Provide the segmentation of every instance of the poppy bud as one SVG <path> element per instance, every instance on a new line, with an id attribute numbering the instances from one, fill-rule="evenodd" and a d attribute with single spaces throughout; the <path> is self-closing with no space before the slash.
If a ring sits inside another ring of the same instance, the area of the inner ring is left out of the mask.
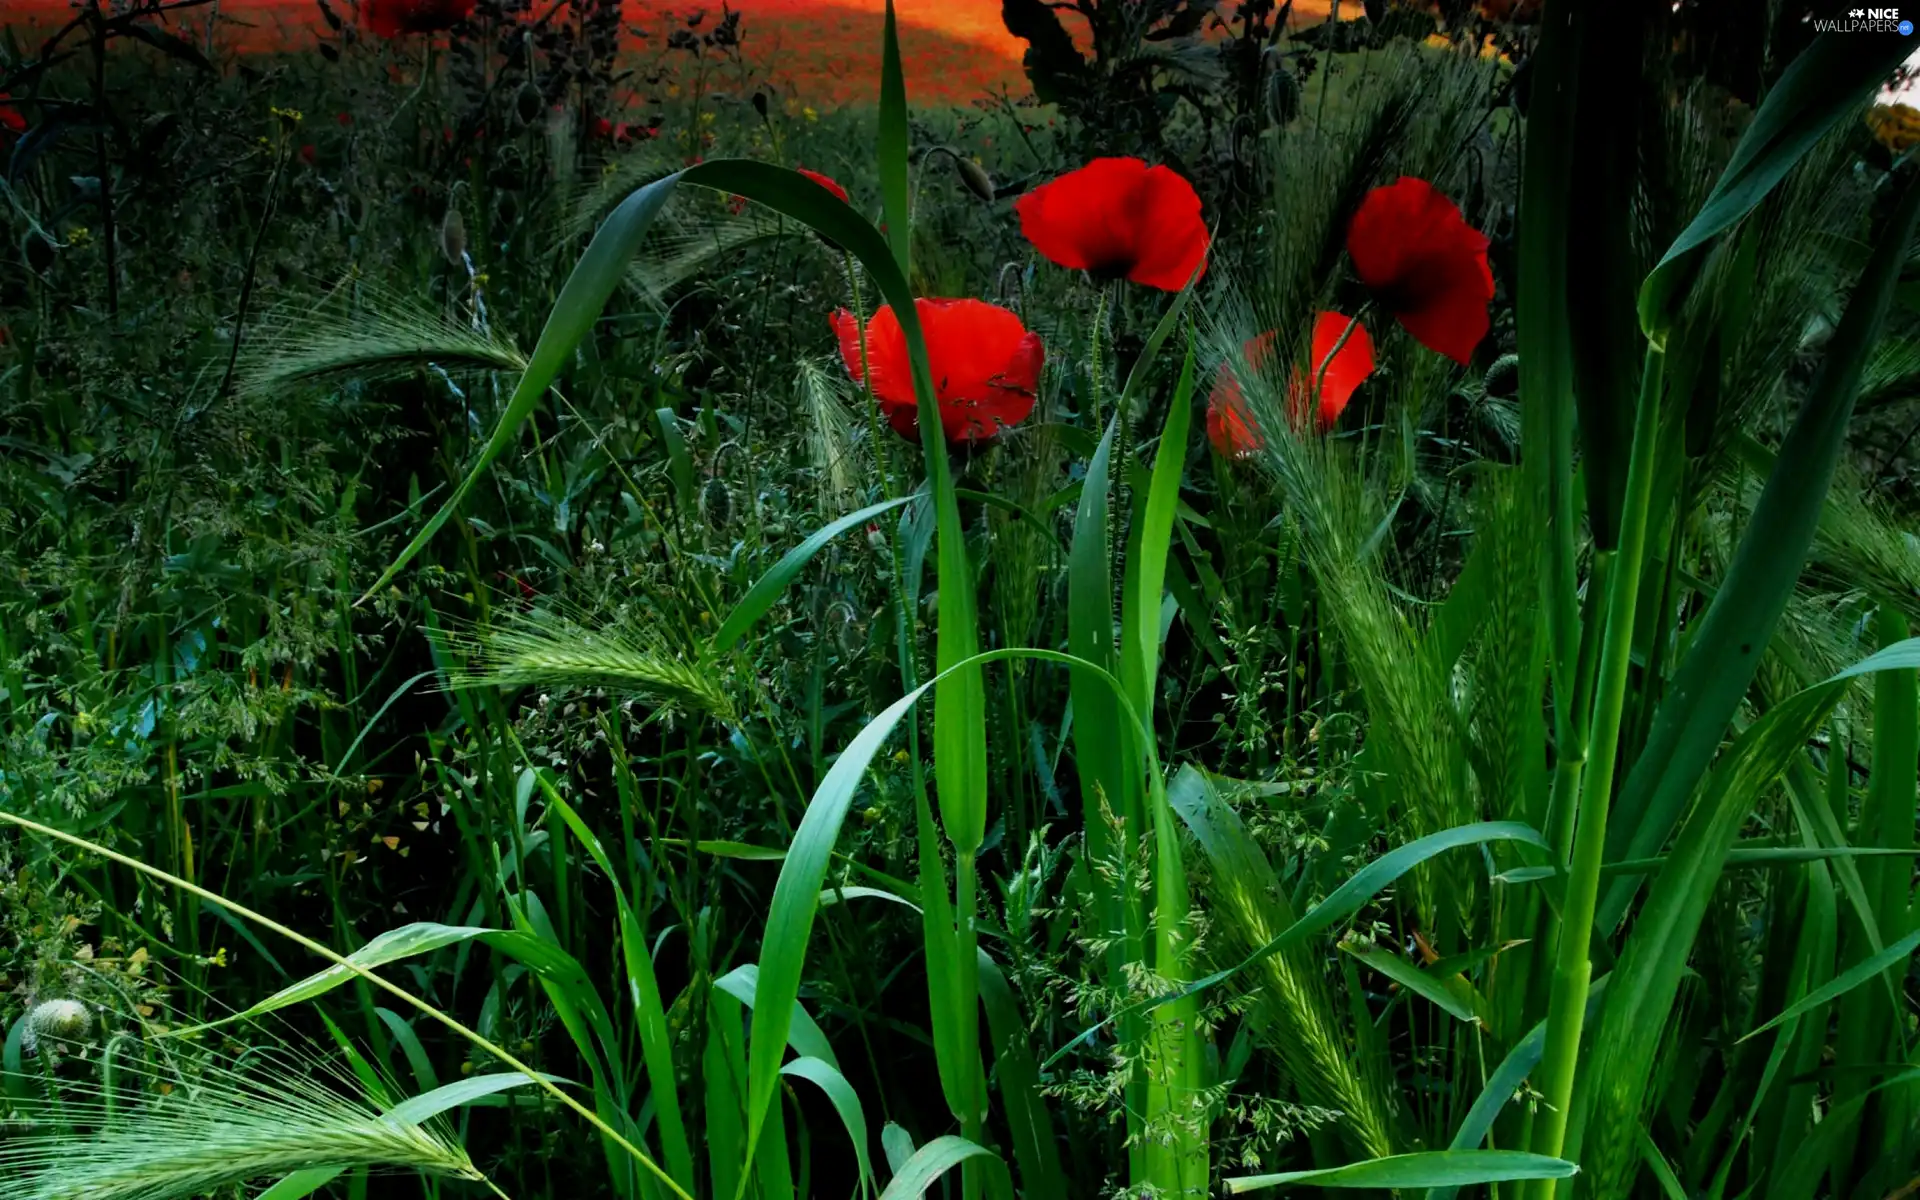
<path id="1" fill-rule="evenodd" d="M 515 98 L 515 110 L 517 118 L 522 125 L 530 125 L 539 119 L 545 107 L 545 101 L 538 87 L 530 81 L 521 87 Z"/>
<path id="2" fill-rule="evenodd" d="M 757 114 L 764 119 L 768 116 L 769 106 L 765 92 L 757 91 L 753 94 L 751 102 Z"/>
<path id="3" fill-rule="evenodd" d="M 1519 382 L 1519 356 L 1514 354 L 1507 354 L 1500 357 L 1490 366 L 1484 377 L 1483 388 L 1486 395 L 1501 398 L 1509 398 L 1517 395 Z"/>
<path id="4" fill-rule="evenodd" d="M 462 216 L 457 206 L 449 206 L 444 217 L 440 232 L 440 243 L 443 253 L 450 265 L 459 266 L 463 264 L 467 245 L 467 234 Z"/>
<path id="5" fill-rule="evenodd" d="M 995 198 L 995 189 L 990 175 L 977 163 L 971 159 L 954 155 L 953 160 L 963 183 L 974 195 L 983 201 L 990 202 Z"/>
<path id="6" fill-rule="evenodd" d="M 22 256 L 28 268 L 36 274 L 43 274 L 52 267 L 56 254 L 55 246 L 43 235 L 34 231 L 29 231 L 22 240 Z"/>
<path id="7" fill-rule="evenodd" d="M 1268 118 L 1276 127 L 1290 124 L 1299 114 L 1301 105 L 1301 88 L 1297 77 L 1283 65 L 1275 65 L 1268 75 L 1266 94 L 1266 105 Z"/>
<path id="8" fill-rule="evenodd" d="M 732 521 L 734 504 L 730 490 L 722 479 L 712 478 L 703 487 L 699 496 L 699 509 L 704 520 L 716 531 L 724 531 Z"/>
<path id="9" fill-rule="evenodd" d="M 1386 0 L 1363 0 L 1363 9 L 1369 22 L 1375 25 L 1381 24 L 1386 19 Z"/>

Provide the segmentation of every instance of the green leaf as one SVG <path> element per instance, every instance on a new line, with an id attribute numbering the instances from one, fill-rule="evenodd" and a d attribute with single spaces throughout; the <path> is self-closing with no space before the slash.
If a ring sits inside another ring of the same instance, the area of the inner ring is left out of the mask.
<path id="1" fill-rule="evenodd" d="M 784 1065 L 780 1072 L 787 1077 L 805 1079 L 819 1087 L 826 1095 L 840 1117 L 852 1143 L 862 1182 L 870 1188 L 876 1186 L 868 1151 L 868 1138 L 862 1106 L 856 1093 L 837 1067 L 818 1058 L 800 1057 Z"/>
<path id="2" fill-rule="evenodd" d="M 1639 298 L 1640 322 L 1648 337 L 1663 337 L 1682 293 L 1708 244 L 1758 206 L 1787 173 L 1836 123 L 1864 103 L 1911 51 L 1911 43 L 1893 35 L 1820 33 L 1792 63 L 1766 97 L 1699 213 L 1678 237 L 1642 285 Z"/>
<path id="3" fill-rule="evenodd" d="M 1456 1187 L 1503 1181 L 1570 1178 L 1580 1169 L 1567 1160 L 1517 1151 L 1485 1150 L 1444 1150 L 1398 1155 L 1330 1168 L 1229 1179 L 1226 1183 L 1229 1193 L 1236 1194 L 1276 1186 L 1305 1184 L 1323 1188 L 1411 1188 Z"/>
<path id="4" fill-rule="evenodd" d="M 1459 1021 L 1475 1024 L 1479 1021 L 1473 1010 L 1438 980 L 1403 957 L 1372 946 L 1363 946 L 1351 943 L 1341 943 L 1339 949 L 1404 987 L 1428 1000 Z"/>
<path id="5" fill-rule="evenodd" d="M 840 1070 L 837 1058 L 822 1030 L 796 998 L 792 1004 L 786 1041 L 799 1056 L 817 1058 L 836 1071 Z M 713 982 L 715 987 L 739 1000 L 749 1008 L 754 1006 L 758 988 L 758 966 L 746 963 Z"/>
<path id="6" fill-rule="evenodd" d="M 932 1184 L 953 1167 L 971 1159 L 984 1160 L 990 1170 L 999 1175 L 1005 1175 L 1005 1164 L 993 1151 L 960 1137 L 948 1135 L 937 1138 L 918 1148 L 895 1175 L 882 1195 L 881 1200 L 917 1200 Z"/>
<path id="7" fill-rule="evenodd" d="M 694 473 L 691 458 L 675 412 L 671 407 L 663 407 L 655 410 L 655 417 L 668 453 L 669 465 L 677 502 L 683 516 L 692 512 L 694 504 Z"/>
<path id="8" fill-rule="evenodd" d="M 1811 992 L 1770 1020 L 1742 1036 L 1738 1041 L 1743 1042 L 1822 1005 L 1850 991 L 1911 956 L 1920 945 L 1920 929 L 1847 969 L 1825 985 Z"/>
<path id="9" fill-rule="evenodd" d="M 1747 523 L 1730 566 L 1659 705 L 1648 738 L 1615 803 L 1608 825 L 1607 859 L 1647 858 L 1661 849 L 1717 749 L 1754 676 L 1777 623 L 1799 579 L 1811 547 L 1850 422 L 1864 367 L 1881 332 L 1900 270 L 1920 218 L 1920 184 L 1910 185 L 1853 293 L 1801 411 L 1782 444 L 1777 463 Z M 1638 884 L 1628 878 L 1614 883 L 1602 900 L 1597 928 L 1610 931 L 1623 919 Z M 1876 42 L 1844 52 L 1872 58 Z M 1821 34 L 1814 45 L 1860 40 Z M 1787 87 L 1785 79 L 1767 101 L 1768 108 Z"/>
<path id="10" fill-rule="evenodd" d="M 384 588 L 451 518 L 488 467 L 506 451 L 526 419 L 598 319 L 606 303 L 625 276 L 626 270 L 653 222 L 673 194 L 684 173 L 668 176 L 642 187 L 622 201 L 599 228 L 561 290 L 528 362 L 492 435 L 462 482 L 361 598 L 361 603 Z"/>
<path id="11" fill-rule="evenodd" d="M 878 163 L 887 233 L 896 267 L 903 277 L 911 276 L 911 201 L 909 173 L 910 134 L 907 103 L 893 0 L 887 0 L 884 22 L 881 86 L 878 116 Z"/>
<path id="12" fill-rule="evenodd" d="M 884 514 L 911 502 L 915 497 L 905 497 L 879 503 L 841 517 L 817 530 L 785 555 L 753 585 L 715 633 L 709 647 L 710 656 L 716 657 L 732 649 L 760 618 L 764 616 L 817 552 L 843 533 L 872 521 Z M 701 846 L 729 846 L 733 843 L 713 842 Z"/>
<path id="13" fill-rule="evenodd" d="M 345 1167 L 318 1167 L 297 1171 L 283 1178 L 259 1194 L 254 1200 L 303 1200 L 345 1172 Z"/>
<path id="14" fill-rule="evenodd" d="M 536 1083 L 536 1079 L 518 1072 L 496 1072 L 468 1077 L 412 1097 L 393 1106 L 385 1115 L 390 1119 L 410 1124 L 421 1124 L 454 1108 L 464 1106 L 501 1092 Z M 543 1075 L 539 1078 L 552 1083 L 565 1083 L 569 1081 L 550 1075 Z"/>

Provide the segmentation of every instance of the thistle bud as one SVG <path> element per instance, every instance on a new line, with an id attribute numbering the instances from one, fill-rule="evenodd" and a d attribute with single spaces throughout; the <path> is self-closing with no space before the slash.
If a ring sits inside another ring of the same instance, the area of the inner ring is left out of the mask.
<path id="1" fill-rule="evenodd" d="M 732 522 L 734 505 L 731 493 L 724 480 L 716 477 L 708 480 L 701 490 L 698 503 L 701 515 L 710 527 L 717 531 L 724 531 Z"/>
<path id="2" fill-rule="evenodd" d="M 1489 397 L 1508 398 L 1517 395 L 1519 386 L 1519 356 L 1514 354 L 1500 356 L 1489 368 L 1484 377 L 1483 390 Z"/>
<path id="3" fill-rule="evenodd" d="M 28 1020 L 29 1028 L 37 1039 L 52 1039 L 58 1041 L 77 1041 L 84 1038 L 91 1028 L 91 1014 L 83 1003 L 69 999 L 44 1001 L 31 1010 Z"/>
<path id="4" fill-rule="evenodd" d="M 450 205 L 446 212 L 440 230 L 440 247 L 450 265 L 463 266 L 467 243 L 467 234 L 463 218 L 457 205 Z"/>

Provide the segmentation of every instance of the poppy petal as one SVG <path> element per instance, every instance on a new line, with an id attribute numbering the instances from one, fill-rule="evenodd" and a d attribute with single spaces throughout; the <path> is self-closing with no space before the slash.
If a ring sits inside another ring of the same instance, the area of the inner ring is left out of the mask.
<path id="1" fill-rule="evenodd" d="M 796 167 L 797 173 L 811 180 L 833 194 L 843 202 L 848 202 L 849 196 L 845 188 L 833 179 L 825 175 L 803 167 Z"/>
<path id="2" fill-rule="evenodd" d="M 1149 167 L 1138 158 L 1100 158 L 1028 192 L 1015 203 L 1024 235 L 1044 257 L 1068 269 L 1086 270 L 1100 277 L 1121 278 L 1164 290 L 1181 290 L 1204 262 L 1208 241 L 1199 198 L 1189 182 L 1166 166 Z"/>
<path id="3" fill-rule="evenodd" d="M 1487 309 L 1495 293 L 1485 235 L 1469 226 L 1455 204 L 1424 180 L 1405 176 L 1391 185 L 1370 191 L 1349 225 L 1348 249 L 1356 270 L 1381 304 L 1422 344 L 1465 365 L 1491 325 Z"/>
<path id="4" fill-rule="evenodd" d="M 1230 459 L 1242 458 L 1263 447 L 1265 440 L 1244 398 L 1234 363 L 1223 363 L 1218 372 L 1209 399 L 1207 414 L 1208 436 L 1217 452 Z M 1264 369 L 1272 357 L 1275 332 L 1268 330 L 1245 342 L 1242 348 L 1245 369 L 1254 373 Z"/>
<path id="5" fill-rule="evenodd" d="M 1203 273 L 1210 240 L 1197 194 L 1187 181 L 1164 165 L 1150 168 L 1137 195 L 1139 229 L 1151 232 L 1142 239 L 1135 263 L 1126 276 L 1131 282 L 1165 291 L 1180 292 L 1198 272 Z"/>

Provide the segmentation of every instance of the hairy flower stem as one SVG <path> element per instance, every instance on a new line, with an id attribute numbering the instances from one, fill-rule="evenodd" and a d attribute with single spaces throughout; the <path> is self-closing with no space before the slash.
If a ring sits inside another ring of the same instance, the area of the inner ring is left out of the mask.
<path id="1" fill-rule="evenodd" d="M 1612 569 L 1588 745 L 1589 757 L 1582 785 L 1557 949 L 1542 1066 L 1545 1109 L 1534 1129 L 1534 1151 L 1558 1158 L 1565 1142 L 1592 971 L 1590 952 L 1619 738 L 1628 687 L 1635 615 L 1645 555 L 1664 369 L 1664 347 L 1656 342 L 1648 345 L 1636 415 L 1619 545 L 1614 552 L 1599 551 L 1595 561 L 1610 557 Z M 1527 1193 L 1535 1200 L 1553 1200 L 1556 1185 L 1554 1180 L 1538 1180 Z"/>

